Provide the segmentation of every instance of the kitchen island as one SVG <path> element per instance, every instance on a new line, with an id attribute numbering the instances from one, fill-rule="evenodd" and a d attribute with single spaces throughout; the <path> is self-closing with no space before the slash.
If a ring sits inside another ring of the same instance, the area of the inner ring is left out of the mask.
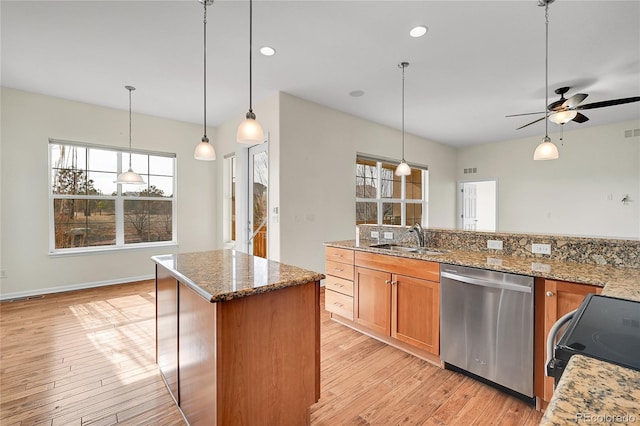
<path id="1" fill-rule="evenodd" d="M 190 424 L 222 425 L 309 424 L 309 407 L 320 398 L 320 356 L 319 281 L 325 277 L 319 273 L 249 255 L 233 250 L 217 250 L 203 252 L 156 256 L 151 258 L 156 264 L 156 360 L 171 394 Z"/>

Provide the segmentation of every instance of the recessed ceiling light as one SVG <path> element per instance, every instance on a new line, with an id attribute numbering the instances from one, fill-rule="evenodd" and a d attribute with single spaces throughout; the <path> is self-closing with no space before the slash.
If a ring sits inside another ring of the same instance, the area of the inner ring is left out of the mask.
<path id="1" fill-rule="evenodd" d="M 417 26 L 411 29 L 409 33 L 411 37 L 417 38 L 418 37 L 424 36 L 427 32 L 428 31 L 428 27 L 421 25 L 422 26 Z"/>
<path id="2" fill-rule="evenodd" d="M 349 93 L 350 96 L 355 97 L 360 97 L 364 95 L 366 93 L 362 90 L 354 90 Z"/>
<path id="3" fill-rule="evenodd" d="M 259 50 L 262 55 L 267 56 L 271 56 L 275 55 L 276 52 L 274 48 L 268 46 L 264 46 L 259 49 Z"/>

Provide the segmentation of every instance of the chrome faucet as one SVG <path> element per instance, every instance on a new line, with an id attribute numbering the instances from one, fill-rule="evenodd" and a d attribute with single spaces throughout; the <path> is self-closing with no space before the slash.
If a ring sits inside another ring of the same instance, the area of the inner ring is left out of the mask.
<path id="1" fill-rule="evenodd" d="M 415 223 L 409 230 L 408 232 L 413 232 L 416 234 L 418 242 L 418 246 L 420 247 L 424 247 L 425 246 L 425 242 L 423 230 L 422 226 L 418 223 Z"/>

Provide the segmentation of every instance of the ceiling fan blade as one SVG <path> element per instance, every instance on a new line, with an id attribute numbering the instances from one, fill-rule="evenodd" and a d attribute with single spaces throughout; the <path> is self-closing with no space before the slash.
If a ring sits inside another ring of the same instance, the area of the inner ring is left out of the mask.
<path id="1" fill-rule="evenodd" d="M 579 93 L 577 94 L 572 96 L 565 101 L 562 105 L 563 108 L 573 108 L 577 106 L 588 97 L 588 94 L 585 94 Z"/>
<path id="2" fill-rule="evenodd" d="M 519 130 L 523 128 L 536 123 L 540 121 L 545 120 L 545 117 L 543 117 L 536 120 L 522 126 L 516 129 L 517 130 Z"/>
<path id="3" fill-rule="evenodd" d="M 623 98 L 611 100 L 592 103 L 578 106 L 573 109 L 577 110 L 581 110 L 598 108 L 611 106 L 629 103 L 636 102 L 640 101 L 640 97 L 631 97 L 627 98 Z"/>
<path id="4" fill-rule="evenodd" d="M 517 114 L 507 115 L 504 117 L 514 117 L 521 116 L 532 115 L 541 114 L 545 114 L 545 112 L 532 112 L 530 113 L 525 113 Z"/>
<path id="5" fill-rule="evenodd" d="M 579 123 L 583 123 L 589 120 L 589 118 L 582 114 L 578 112 L 576 116 L 572 121 Z"/>
<path id="6" fill-rule="evenodd" d="M 548 110 L 551 111 L 558 111 L 563 109 L 564 105 L 564 103 L 566 100 L 564 98 L 556 101 L 555 101 L 548 105 Z"/>

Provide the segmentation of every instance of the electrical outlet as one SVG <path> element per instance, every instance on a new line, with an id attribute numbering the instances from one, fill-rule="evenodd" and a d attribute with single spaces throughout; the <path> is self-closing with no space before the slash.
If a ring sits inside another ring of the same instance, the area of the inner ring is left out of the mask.
<path id="1" fill-rule="evenodd" d="M 487 240 L 487 248 L 490 249 L 502 250 L 503 248 L 503 241 L 501 240 Z"/>
<path id="2" fill-rule="evenodd" d="M 375 239 L 379 239 L 379 232 L 377 231 L 371 231 L 371 238 Z"/>
<path id="3" fill-rule="evenodd" d="M 393 232 L 383 232 L 383 238 L 386 239 L 391 240 L 395 237 L 394 236 Z"/>
<path id="4" fill-rule="evenodd" d="M 532 244 L 532 253 L 535 254 L 545 254 L 550 255 L 551 253 L 551 245 L 549 244 L 534 244 L 536 243 Z"/>

